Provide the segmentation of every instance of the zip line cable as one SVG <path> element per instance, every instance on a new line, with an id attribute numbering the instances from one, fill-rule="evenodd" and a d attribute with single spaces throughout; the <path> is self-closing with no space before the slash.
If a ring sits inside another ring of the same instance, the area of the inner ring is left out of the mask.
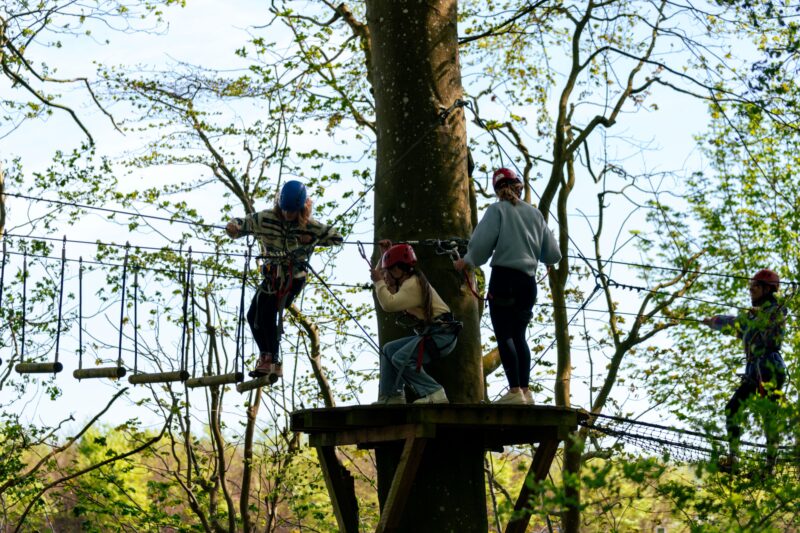
<path id="1" fill-rule="evenodd" d="M 379 355 L 383 354 L 382 350 L 379 345 L 359 322 L 351 312 L 348 307 L 344 305 L 344 304 L 338 296 L 319 275 L 316 271 L 310 264 L 306 263 L 306 265 L 309 270 L 322 284 L 345 312 L 351 320 L 353 320 L 358 327 L 366 337 L 369 342 Z"/>
<path id="2" fill-rule="evenodd" d="M 62 310 L 64 289 L 64 285 L 66 257 L 66 237 L 65 235 L 62 247 L 62 251 L 60 275 L 60 287 L 59 294 L 58 313 L 54 360 L 55 364 L 58 364 L 59 357 L 60 341 L 62 321 Z"/>
<path id="3" fill-rule="evenodd" d="M 224 229 L 224 226 L 202 223 L 178 218 L 174 218 L 155 215 L 147 215 L 134 212 L 88 205 L 74 202 L 37 197 L 26 195 L 19 193 L 3 192 L 3 196 L 9 196 L 27 200 L 48 203 L 77 208 L 104 212 L 148 219 L 164 221 L 215 229 Z"/>
<path id="4" fill-rule="evenodd" d="M 705 270 L 686 270 L 676 267 L 667 266 L 608 259 L 599 259 L 603 263 L 647 269 L 693 274 L 746 281 L 752 277 Z M 145 246 L 109 242 L 66 239 L 66 243 L 123 248 L 129 246 L 134 249 L 149 250 L 164 252 L 168 251 L 178 254 L 182 252 L 180 248 Z M 402 242 L 414 245 L 439 246 L 443 243 L 450 244 L 466 244 L 469 239 L 454 239 L 427 239 L 407 241 Z M 62 242 L 62 238 L 42 236 L 30 236 L 6 233 L 7 237 L 13 238 L 23 241 L 43 241 Z M 194 250 L 195 254 L 231 257 L 244 257 L 244 253 L 239 253 L 203 250 Z M 358 246 L 361 254 L 366 243 L 375 245 L 379 243 L 357 241 L 344 241 L 340 244 Z M 574 259 L 582 259 L 588 261 L 597 260 L 599 258 L 568 254 L 567 257 Z M 637 290 L 636 286 L 614 282 L 615 287 L 624 289 Z M 114 263 L 87 261 L 87 264 L 95 264 L 103 266 L 122 266 Z M 799 287 L 800 283 L 792 281 L 781 281 L 781 284 L 791 287 Z M 160 271 L 168 273 L 179 274 L 176 270 L 162 269 Z M 31 255 L 31 256 L 50 260 L 49 256 Z M 265 258 L 270 256 L 266 254 L 255 258 Z M 153 268 L 145 268 L 149 270 L 159 271 Z M 589 267 L 594 271 L 597 267 Z M 19 253 L 7 252 L 12 255 Z M 75 261 L 73 258 L 66 261 Z M 365 252 L 361 257 L 366 257 Z"/>
<path id="5" fill-rule="evenodd" d="M 611 278 L 607 278 L 610 286 L 628 290 L 635 290 L 639 292 L 653 292 L 657 294 L 670 295 L 670 293 L 655 290 L 644 287 L 618 283 Z M 679 298 L 725 308 L 733 308 L 739 310 L 748 310 L 748 307 L 735 306 L 729 303 L 702 299 L 684 295 Z M 372 290 L 372 283 L 361 284 L 325 282 L 326 287 L 340 287 L 344 289 L 351 289 Z M 102 267 L 117 268 L 122 267 L 123 264 L 100 261 L 93 261 L 67 258 L 66 262 L 77 262 L 81 265 L 88 264 Z M 181 275 L 183 271 L 178 270 L 137 265 L 135 269 L 165 274 Z M 6 251 L 6 256 L 19 255 L 50 261 L 59 261 L 58 257 L 35 254 L 23 254 L 19 252 L 12 252 Z M 198 272 L 194 273 L 226 279 L 241 280 L 241 275 L 218 274 L 211 272 Z M 660 318 L 692 322 L 701 322 L 701 320 L 688 317 L 675 317 L 660 315 Z M 639 316 L 638 313 L 615 311 L 618 315 Z M 584 309 L 590 312 L 608 312 L 608 310 L 594 309 Z M 536 303 L 537 306 L 559 307 L 552 304 Z M 581 308 L 564 306 L 565 309 L 573 310 Z M 790 318 L 797 318 L 794 314 L 789 314 Z M 0 296 L 2 296 L 2 288 L 0 288 Z M 2 267 L 5 268 L 5 262 Z"/>

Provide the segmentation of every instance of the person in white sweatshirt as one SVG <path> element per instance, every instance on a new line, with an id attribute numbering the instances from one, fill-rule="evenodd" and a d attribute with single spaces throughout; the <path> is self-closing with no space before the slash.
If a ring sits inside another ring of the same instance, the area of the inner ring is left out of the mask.
<path id="1" fill-rule="evenodd" d="M 443 387 L 424 371 L 423 365 L 438 357 L 447 356 L 455 347 L 461 324 L 454 320 L 449 308 L 417 267 L 417 259 L 413 248 L 408 244 L 391 245 L 391 241 L 381 241 L 382 255 L 380 267 L 371 271 L 377 300 L 385 312 L 402 312 L 416 319 L 415 334 L 386 343 L 381 350 L 379 390 L 378 404 L 406 404 L 403 385 L 408 385 L 420 398 L 413 403 L 449 403 Z"/>
<path id="2" fill-rule="evenodd" d="M 532 310 L 537 294 L 535 274 L 539 261 L 552 266 L 561 260 L 560 249 L 541 212 L 521 199 L 523 183 L 513 170 L 501 167 L 493 174 L 493 185 L 498 201 L 488 208 L 471 236 L 466 256 L 454 262 L 455 269 L 477 268 L 491 258 L 491 273 L 488 292 L 489 309 L 501 359 L 509 384 L 509 391 L 494 403 L 504 404 L 533 404 L 532 395 L 528 387 L 529 382 L 531 355 L 526 338 L 527 327 L 532 317 Z"/>

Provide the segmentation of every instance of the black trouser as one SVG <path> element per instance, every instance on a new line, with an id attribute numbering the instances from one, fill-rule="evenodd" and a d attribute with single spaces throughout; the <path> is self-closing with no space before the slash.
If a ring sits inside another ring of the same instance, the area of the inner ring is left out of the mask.
<path id="1" fill-rule="evenodd" d="M 529 383 L 531 355 L 526 338 L 527 327 L 532 317 L 532 309 L 536 299 L 537 290 L 535 277 L 518 270 L 505 267 L 495 266 L 492 270 L 489 285 L 489 305 L 490 315 L 498 345 L 499 353 L 510 387 L 527 387 Z"/>
<path id="2" fill-rule="evenodd" d="M 289 306 L 302 289 L 306 278 L 294 278 L 285 296 L 285 301 L 281 307 L 278 300 L 280 295 L 271 288 L 271 280 L 265 279 L 252 299 L 247 315 L 247 319 L 255 341 L 261 353 L 271 353 L 274 362 L 280 362 L 279 350 L 282 327 L 281 318 L 283 309 Z"/>
<path id="3" fill-rule="evenodd" d="M 779 362 L 771 357 L 766 357 L 754 362 L 748 363 L 746 373 L 737 389 L 725 407 L 726 425 L 732 455 L 738 455 L 741 428 L 739 424 L 741 420 L 740 412 L 746 401 L 753 396 L 759 394 L 759 381 L 765 388 L 766 398 L 772 402 L 772 406 L 760 415 L 764 422 L 764 427 L 767 445 L 767 460 L 769 467 L 774 466 L 777 456 L 777 449 L 780 437 L 778 419 L 777 405 L 778 393 L 784 385 L 786 375 L 782 360 Z"/>

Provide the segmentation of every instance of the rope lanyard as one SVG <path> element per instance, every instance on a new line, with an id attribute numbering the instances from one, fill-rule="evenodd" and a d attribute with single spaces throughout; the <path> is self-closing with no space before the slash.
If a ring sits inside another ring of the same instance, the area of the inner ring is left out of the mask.
<path id="1" fill-rule="evenodd" d="M 193 270 L 189 272 L 190 294 L 192 313 L 191 329 L 192 359 L 193 363 L 192 368 L 192 377 L 196 377 L 196 367 L 197 361 L 195 332 L 197 323 L 196 318 L 195 291 L 195 287 L 193 274 Z"/>
<path id="2" fill-rule="evenodd" d="M 236 351 L 234 369 L 236 371 L 244 372 L 244 351 L 245 347 L 244 338 L 244 309 L 247 273 L 249 266 L 249 255 L 251 251 L 248 247 L 248 251 L 245 253 L 244 266 L 242 273 L 242 278 L 240 304 L 238 311 L 236 333 Z M 239 367 L 237 370 L 237 364 Z"/>
<path id="3" fill-rule="evenodd" d="M 188 346 L 186 341 L 188 332 L 188 308 L 189 286 L 189 282 L 192 266 L 191 248 L 189 248 L 186 271 L 184 276 L 183 305 L 183 321 L 181 341 L 181 350 L 179 358 L 180 370 L 185 370 L 188 366 Z"/>
<path id="4" fill-rule="evenodd" d="M 58 363 L 59 359 L 60 339 L 62 320 L 62 310 L 64 287 L 65 270 L 66 256 L 65 252 L 66 244 L 66 236 L 64 236 L 62 247 L 62 259 L 60 273 L 60 285 L 59 296 L 58 313 L 55 349 L 54 362 Z"/>
<path id="5" fill-rule="evenodd" d="M 27 260 L 27 249 L 25 249 L 23 253 L 23 282 L 22 303 L 21 326 L 21 361 L 24 361 L 25 353 L 25 337 L 27 290 L 27 279 L 28 275 Z"/>
<path id="6" fill-rule="evenodd" d="M 359 253 L 368 265 L 371 271 L 373 268 L 373 266 L 371 262 L 366 253 L 364 245 L 361 241 L 357 241 L 356 240 Z"/>
<path id="7" fill-rule="evenodd" d="M 78 347 L 78 353 L 79 361 L 78 370 L 82 369 L 83 341 L 82 343 L 83 329 L 83 268 L 82 257 L 80 257 L 78 270 L 79 294 L 78 317 L 79 340 Z"/>
<path id="8" fill-rule="evenodd" d="M 118 353 L 117 366 L 122 367 L 122 345 L 123 335 L 124 317 L 125 305 L 126 283 L 127 271 L 129 255 L 129 247 L 126 242 L 126 250 L 123 265 L 121 294 L 120 317 L 119 324 L 118 347 Z"/>

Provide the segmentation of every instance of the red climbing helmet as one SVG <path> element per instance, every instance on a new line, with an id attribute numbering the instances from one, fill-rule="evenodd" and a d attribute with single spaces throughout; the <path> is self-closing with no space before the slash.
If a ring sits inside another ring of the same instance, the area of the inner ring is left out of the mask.
<path id="1" fill-rule="evenodd" d="M 523 183 L 513 170 L 506 168 L 499 168 L 494 172 L 492 180 L 493 185 L 494 189 L 497 189 L 498 185 L 503 182 L 508 181 L 513 181 L 517 183 Z"/>
<path id="2" fill-rule="evenodd" d="M 390 247 L 383 255 L 381 261 L 381 266 L 383 269 L 387 269 L 401 263 L 412 267 L 416 265 L 417 259 L 414 251 L 411 245 L 407 244 L 397 244 Z"/>
<path id="3" fill-rule="evenodd" d="M 778 287 L 780 283 L 780 279 L 777 273 L 772 270 L 768 269 L 762 269 L 757 272 L 751 279 L 762 284 L 771 286 Z"/>

